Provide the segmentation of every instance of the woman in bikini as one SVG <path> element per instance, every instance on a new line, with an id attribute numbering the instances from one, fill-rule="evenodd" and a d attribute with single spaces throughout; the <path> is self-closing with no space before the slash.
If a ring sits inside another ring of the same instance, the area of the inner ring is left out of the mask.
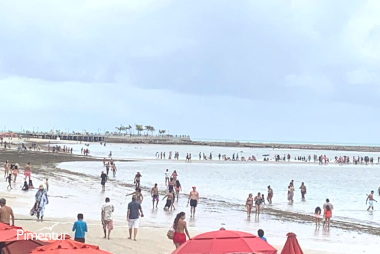
<path id="1" fill-rule="evenodd" d="M 14 183 L 15 183 L 17 178 L 18 172 L 18 167 L 16 164 L 15 166 L 12 173 L 14 178 Z"/>
<path id="2" fill-rule="evenodd" d="M 246 201 L 247 215 L 249 217 L 250 217 L 251 211 L 253 204 L 253 198 L 251 193 L 250 193 Z"/>
<path id="3" fill-rule="evenodd" d="M 331 226 L 330 225 L 330 221 L 332 216 L 332 211 L 329 205 L 326 205 L 324 212 L 324 217 L 325 219 L 323 223 L 323 225 L 324 227 L 327 222 L 327 227 Z"/>
<path id="4" fill-rule="evenodd" d="M 179 181 L 180 180 L 176 180 L 175 189 L 177 200 L 178 203 L 179 196 L 179 192 L 182 191 L 181 185 Z"/>
<path id="5" fill-rule="evenodd" d="M 190 239 L 190 237 L 185 220 L 186 216 L 187 215 L 183 212 L 180 212 L 176 217 L 174 221 L 173 226 L 174 230 L 175 230 L 173 238 L 173 242 L 175 245 L 177 250 L 182 244 L 186 242 L 186 234 L 189 239 Z"/>
<path id="6" fill-rule="evenodd" d="M 262 202 L 262 197 L 260 191 L 254 199 L 256 211 L 256 215 L 259 215 L 260 213 L 260 206 Z"/>

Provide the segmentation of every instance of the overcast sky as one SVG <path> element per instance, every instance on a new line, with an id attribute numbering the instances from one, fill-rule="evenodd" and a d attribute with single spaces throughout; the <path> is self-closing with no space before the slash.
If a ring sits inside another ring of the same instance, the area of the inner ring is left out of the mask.
<path id="1" fill-rule="evenodd" d="M 117 125 L 151 124 L 157 129 L 166 129 L 172 134 L 186 134 L 198 139 L 339 142 L 344 143 L 380 143 L 379 133 L 380 125 L 380 0 L 321 0 L 225 1 L 221 0 L 195 1 L 78 0 L 52 1 L 47 0 L 21 1 L 0 1 L 0 84 L 1 90 L 0 111 L 3 124 L 0 129 L 12 130 L 29 129 L 42 130 L 61 129 L 98 131 L 97 129 L 114 131 Z"/>

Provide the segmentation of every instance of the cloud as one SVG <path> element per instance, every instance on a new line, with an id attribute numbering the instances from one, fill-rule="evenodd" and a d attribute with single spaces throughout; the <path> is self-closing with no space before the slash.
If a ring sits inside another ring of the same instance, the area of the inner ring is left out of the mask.
<path id="1" fill-rule="evenodd" d="M 376 78 L 376 74 L 368 71 L 367 69 L 357 69 L 357 70 L 349 72 L 347 72 L 347 78 L 350 84 L 357 84 L 361 85 L 366 84 L 370 84 L 377 80 Z"/>
<path id="2" fill-rule="evenodd" d="M 36 121 L 45 125 L 74 125 L 80 127 L 86 123 L 106 127 L 123 122 L 150 123 L 162 126 L 168 125 L 180 132 L 203 136 L 238 137 L 238 132 L 231 133 L 229 129 L 247 126 L 241 133 L 249 133 L 251 125 L 264 139 L 279 138 L 282 128 L 293 134 L 294 125 L 305 126 L 301 139 L 308 139 L 306 133 L 314 133 L 321 122 L 315 122 L 310 115 L 322 112 L 327 116 L 333 109 L 335 114 L 345 114 L 345 108 L 350 108 L 352 115 L 378 111 L 379 90 L 378 75 L 380 68 L 380 4 L 377 0 L 337 1 L 305 1 L 301 0 L 255 1 L 244 0 L 233 2 L 216 0 L 187 2 L 181 1 L 71 0 L 55 3 L 45 0 L 29 1 L 5 1 L 0 10 L 0 85 L 9 95 L 3 101 L 2 114 L 13 124 L 21 115 L 31 122 Z M 300 117 L 275 119 L 268 112 L 288 113 Z M 327 133 L 332 128 L 347 128 L 347 124 L 334 123 L 330 125 L 325 123 Z M 332 132 L 324 138 L 333 138 L 340 132 Z M 203 127 L 194 127 L 194 118 L 199 123 Z M 13 115 L 5 105 L 12 105 Z M 349 122 L 354 131 L 356 123 Z M 213 123 L 224 127 L 215 129 Z"/>

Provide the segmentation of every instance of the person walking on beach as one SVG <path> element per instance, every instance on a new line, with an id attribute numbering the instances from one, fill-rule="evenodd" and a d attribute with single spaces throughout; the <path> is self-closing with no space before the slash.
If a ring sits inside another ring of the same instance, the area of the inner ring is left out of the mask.
<path id="1" fill-rule="evenodd" d="M 4 178 L 6 178 L 8 176 L 9 172 L 9 166 L 10 166 L 8 161 L 7 159 L 4 165 L 4 170 L 5 170 L 4 174 Z"/>
<path id="2" fill-rule="evenodd" d="M 253 204 L 253 197 L 251 196 L 254 196 L 250 193 L 246 201 L 247 215 L 247 217 L 250 217 L 251 211 Z"/>
<path id="3" fill-rule="evenodd" d="M 110 199 L 108 197 L 105 199 L 105 203 L 102 207 L 101 212 L 101 216 L 104 233 L 104 238 L 107 238 L 107 228 L 108 230 L 108 239 L 110 239 L 110 234 L 113 229 L 113 221 L 112 214 L 114 211 L 114 206 L 110 203 Z"/>
<path id="4" fill-rule="evenodd" d="M 182 244 L 186 242 L 186 235 L 189 239 L 191 238 L 188 231 L 186 221 L 185 223 L 186 214 L 183 212 L 181 212 L 177 214 L 173 224 L 174 233 L 173 238 L 173 242 L 175 245 L 177 250 Z"/>
<path id="5" fill-rule="evenodd" d="M 306 189 L 306 185 L 305 187 L 304 182 L 302 182 L 300 188 L 299 189 L 301 190 L 302 200 L 305 200 Z"/>
<path id="6" fill-rule="evenodd" d="M 42 183 L 39 187 L 39 189 L 35 195 L 35 203 L 33 207 L 30 212 L 31 215 L 37 215 L 37 219 L 42 221 L 44 216 L 45 206 L 46 204 L 50 204 L 49 203 L 46 191 L 45 191 L 43 186 Z"/>
<path id="7" fill-rule="evenodd" d="M 136 200 L 136 196 L 134 194 L 132 197 L 132 203 L 131 201 L 128 205 L 127 217 L 129 229 L 129 237 L 128 239 L 132 240 L 132 228 L 134 231 L 134 240 L 136 241 L 137 232 L 139 227 L 139 216 L 144 217 L 144 215 L 141 206 Z"/>
<path id="8" fill-rule="evenodd" d="M 136 174 L 134 179 L 135 187 L 138 188 L 140 187 L 140 178 L 143 176 L 139 173 L 141 172 L 137 172 L 137 174 Z"/>
<path id="9" fill-rule="evenodd" d="M 100 177 L 101 179 L 102 191 L 105 191 L 105 184 L 107 180 L 107 176 L 104 172 L 103 170 Z"/>
<path id="10" fill-rule="evenodd" d="M 14 216 L 12 208 L 8 206 L 6 206 L 6 200 L 3 198 L 1 198 L 0 201 L 0 222 L 4 224 L 11 225 L 9 226 L 14 226 Z M 12 220 L 12 224 L 10 224 L 10 217 Z"/>
<path id="11" fill-rule="evenodd" d="M 191 210 L 191 217 L 195 218 L 195 214 L 196 208 L 199 202 L 199 194 L 197 190 L 196 192 L 196 186 L 193 186 L 192 189 L 193 189 L 190 193 L 187 206 L 190 202 Z"/>
<path id="12" fill-rule="evenodd" d="M 370 194 L 367 196 L 366 203 L 366 205 L 368 201 L 369 205 L 369 206 L 367 210 L 369 210 L 371 207 L 373 211 L 374 208 L 373 203 L 373 201 L 378 202 L 374 199 L 373 194 L 374 196 L 374 191 L 372 190 Z"/>
<path id="13" fill-rule="evenodd" d="M 156 201 L 156 208 L 158 208 L 159 198 L 159 193 L 157 185 L 157 184 L 156 182 L 154 186 L 151 190 L 152 201 L 153 205 L 153 209 L 154 209 L 155 203 Z"/>
<path id="14" fill-rule="evenodd" d="M 77 215 L 77 219 L 78 219 L 73 225 L 72 231 L 75 232 L 74 240 L 78 242 L 85 243 L 85 233 L 89 231 L 87 231 L 87 226 L 86 222 L 83 221 L 84 216 L 81 213 Z"/>
<path id="15" fill-rule="evenodd" d="M 266 187 L 268 188 L 267 200 L 269 204 L 272 204 L 273 192 L 273 188 L 272 190 L 271 186 Z"/>

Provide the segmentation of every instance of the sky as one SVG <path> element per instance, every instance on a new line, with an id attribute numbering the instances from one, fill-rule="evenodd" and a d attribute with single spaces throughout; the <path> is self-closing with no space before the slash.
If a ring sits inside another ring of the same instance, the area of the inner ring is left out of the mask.
<path id="1" fill-rule="evenodd" d="M 154 126 L 156 130 L 165 129 L 171 134 L 188 135 L 195 139 L 224 140 L 251 140 L 379 144 L 380 110 L 380 0 L 280 0 L 264 1 L 242 0 L 233 1 L 215 0 L 202 1 L 146 0 L 67 0 L 63 1 L 35 0 L 0 1 L 0 109 L 1 119 L 0 130 L 68 130 L 97 132 L 101 130 L 115 131 L 115 126 L 141 124 Z"/>

